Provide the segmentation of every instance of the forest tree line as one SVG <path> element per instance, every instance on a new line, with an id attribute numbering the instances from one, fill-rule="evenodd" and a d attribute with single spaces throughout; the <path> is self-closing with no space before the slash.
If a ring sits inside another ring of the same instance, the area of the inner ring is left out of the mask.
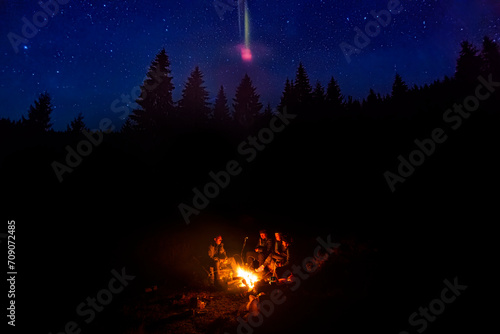
<path id="1" fill-rule="evenodd" d="M 232 103 L 228 99 L 224 86 L 220 86 L 213 105 L 209 104 L 209 93 L 204 83 L 204 75 L 197 65 L 184 84 L 181 100 L 174 102 L 173 95 L 174 86 L 170 66 L 170 60 L 164 48 L 160 51 L 150 65 L 146 78 L 140 88 L 141 93 L 135 104 L 136 108 L 129 114 L 119 132 L 127 134 L 136 133 L 161 133 L 183 129 L 194 129 L 214 127 L 220 130 L 231 129 L 251 128 L 269 120 L 276 111 L 282 112 L 285 107 L 299 114 L 304 121 L 327 121 L 342 118 L 367 118 L 386 119 L 419 117 L 439 107 L 443 108 L 471 93 L 477 83 L 479 74 L 487 78 L 490 74 L 496 81 L 500 76 L 500 49 L 498 43 L 485 36 L 480 50 L 468 41 L 463 41 L 453 77 L 420 86 L 415 85 L 410 87 L 399 74 L 395 74 L 391 93 L 383 96 L 371 89 L 367 97 L 360 101 L 344 95 L 333 75 L 325 88 L 320 82 L 311 83 L 305 68 L 301 62 L 293 79 L 286 79 L 280 101 L 275 110 L 269 103 L 264 106 L 250 77 L 246 73 L 237 87 Z M 52 132 L 51 114 L 54 108 L 50 94 L 44 91 L 29 108 L 27 115 L 16 122 L 5 118 L 0 119 L 0 131 L 13 130 L 21 130 L 26 134 Z M 88 130 L 81 112 L 67 126 L 65 133 L 79 134 L 84 130 Z"/>

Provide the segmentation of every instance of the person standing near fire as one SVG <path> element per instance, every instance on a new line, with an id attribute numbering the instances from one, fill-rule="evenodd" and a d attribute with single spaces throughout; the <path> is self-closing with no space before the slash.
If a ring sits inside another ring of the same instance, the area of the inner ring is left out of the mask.
<path id="1" fill-rule="evenodd" d="M 208 255 L 210 259 L 210 267 L 213 268 L 214 285 L 217 285 L 219 282 L 221 265 L 230 264 L 234 274 L 236 274 L 237 266 L 234 257 L 227 257 L 227 255 L 222 242 L 222 237 L 223 236 L 219 235 L 215 237 L 213 242 L 211 242 L 208 248 Z"/>

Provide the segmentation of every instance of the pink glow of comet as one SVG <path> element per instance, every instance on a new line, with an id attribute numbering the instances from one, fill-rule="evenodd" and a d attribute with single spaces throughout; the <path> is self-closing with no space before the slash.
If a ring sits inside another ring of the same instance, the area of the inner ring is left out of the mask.
<path id="1" fill-rule="evenodd" d="M 241 46 L 241 48 L 240 48 L 242 60 L 246 62 L 250 62 L 252 59 L 252 54 L 250 49 L 245 46 Z"/>
<path id="2" fill-rule="evenodd" d="M 241 55 L 243 62 L 248 62 L 252 61 L 252 53 L 250 49 L 250 28 L 248 8 L 246 0 L 242 1 L 240 0 L 239 3 L 240 33 L 242 29 L 241 24 L 241 16 L 243 16 L 245 39 L 244 45 L 240 46 Z"/>

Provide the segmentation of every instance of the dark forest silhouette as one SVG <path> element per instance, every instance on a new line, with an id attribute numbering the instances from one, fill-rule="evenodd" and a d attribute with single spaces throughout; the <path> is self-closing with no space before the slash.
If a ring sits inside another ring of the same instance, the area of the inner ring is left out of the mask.
<path id="1" fill-rule="evenodd" d="M 500 53 L 498 44 L 485 36 L 481 51 L 468 41 L 462 42 L 454 77 L 435 81 L 420 87 L 416 85 L 408 87 L 401 75 L 396 72 L 391 93 L 383 96 L 371 89 L 367 97 L 361 101 L 355 100 L 350 96 L 344 97 L 333 75 L 325 88 L 318 80 L 313 87 L 302 63 L 298 66 L 295 78 L 286 80 L 280 101 L 275 110 L 282 112 L 285 105 L 291 110 L 299 111 L 304 121 L 330 121 L 343 118 L 360 119 L 414 118 L 432 112 L 436 107 L 448 104 L 469 94 L 476 84 L 479 75 L 487 76 L 492 73 L 494 79 L 500 77 Z M 121 129 L 114 130 L 123 133 L 138 132 L 157 132 L 168 136 L 168 130 L 176 132 L 183 128 L 200 129 L 213 127 L 221 130 L 241 127 L 246 128 L 256 124 L 262 125 L 260 120 L 269 118 L 269 110 L 265 114 L 260 96 L 250 77 L 246 74 L 237 88 L 235 97 L 229 101 L 223 86 L 218 89 L 214 106 L 209 105 L 209 93 L 204 85 L 204 75 L 197 65 L 185 83 L 180 101 L 174 102 L 172 95 L 174 87 L 169 58 L 163 48 L 154 59 L 147 74 L 147 78 L 141 86 L 141 93 L 136 102 L 139 107 L 132 112 Z M 27 116 L 18 121 L 2 118 L 0 132 L 16 131 L 22 128 L 25 134 L 53 131 L 50 116 L 53 107 L 50 94 L 44 91 L 29 109 Z M 83 116 L 79 114 L 67 127 L 67 133 L 77 133 L 86 127 Z"/>
<path id="2" fill-rule="evenodd" d="M 110 188 L 122 189 L 124 193 L 144 190 L 147 184 L 167 185 L 169 190 L 161 200 L 156 198 L 146 203 L 178 203 L 190 198 L 192 188 L 207 181 L 207 173 L 237 156 L 238 143 L 268 125 L 272 116 L 285 111 L 298 116 L 289 128 L 261 153 L 258 163 L 251 167 L 258 185 L 274 184 L 290 197 L 292 187 L 305 188 L 305 192 L 314 192 L 313 184 L 332 184 L 348 198 L 355 197 L 360 186 L 371 190 L 363 195 L 368 198 L 378 191 L 387 191 L 382 175 L 384 171 L 395 166 L 398 155 L 411 151 L 414 140 L 428 135 L 433 128 L 443 125 L 443 112 L 457 103 L 462 103 L 467 96 L 473 95 L 480 76 L 500 81 L 500 53 L 498 44 L 485 36 L 481 51 L 467 41 L 462 42 L 455 75 L 419 87 L 408 85 L 400 74 L 395 74 L 391 93 L 383 96 L 371 89 L 367 97 L 359 101 L 344 95 L 333 75 L 326 86 L 311 80 L 301 62 L 293 78 L 286 78 L 279 104 L 275 108 L 261 98 L 249 75 L 244 76 L 238 86 L 234 97 L 228 96 L 224 86 L 218 87 L 214 104 L 210 105 L 202 69 L 196 66 L 184 83 L 181 100 L 174 101 L 172 95 L 174 87 L 169 57 L 163 48 L 151 63 L 135 108 L 121 127 L 108 123 L 105 130 L 91 132 L 80 113 L 61 133 L 52 129 L 51 113 L 53 109 L 50 93 L 45 92 L 30 106 L 27 116 L 18 121 L 0 119 L 0 131 L 4 144 L 2 160 L 3 175 L 17 175 L 16 182 L 41 189 L 54 186 L 63 178 L 65 183 L 85 185 L 104 180 Z M 498 113 L 500 88 L 482 103 L 469 122 L 473 127 L 473 134 L 458 134 L 456 138 L 480 138 L 490 132 Z M 364 176 L 352 182 L 347 176 L 338 184 L 335 180 L 344 173 Z M 465 141 L 456 140 L 451 152 L 459 152 Z M 293 179 L 276 178 L 276 171 L 293 175 Z M 61 178 L 54 171 L 54 161 L 59 163 Z M 95 143 L 91 146 L 81 144 L 91 136 Z M 252 184 L 244 175 L 241 182 Z M 249 196 L 243 189 L 239 195 Z M 219 202 L 224 206 L 224 195 Z"/>

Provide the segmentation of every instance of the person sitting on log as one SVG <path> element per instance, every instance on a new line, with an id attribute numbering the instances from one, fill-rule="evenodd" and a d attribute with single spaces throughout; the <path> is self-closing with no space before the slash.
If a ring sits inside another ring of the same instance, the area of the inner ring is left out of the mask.
<path id="1" fill-rule="evenodd" d="M 237 273 L 237 265 L 235 259 L 232 257 L 227 257 L 227 255 L 222 242 L 222 237 L 223 236 L 219 235 L 214 238 L 214 241 L 210 243 L 208 250 L 208 254 L 210 262 L 211 271 L 214 270 L 214 285 L 217 285 L 219 283 L 220 275 L 220 270 L 222 265 L 230 264 L 233 271 L 233 275 Z"/>

